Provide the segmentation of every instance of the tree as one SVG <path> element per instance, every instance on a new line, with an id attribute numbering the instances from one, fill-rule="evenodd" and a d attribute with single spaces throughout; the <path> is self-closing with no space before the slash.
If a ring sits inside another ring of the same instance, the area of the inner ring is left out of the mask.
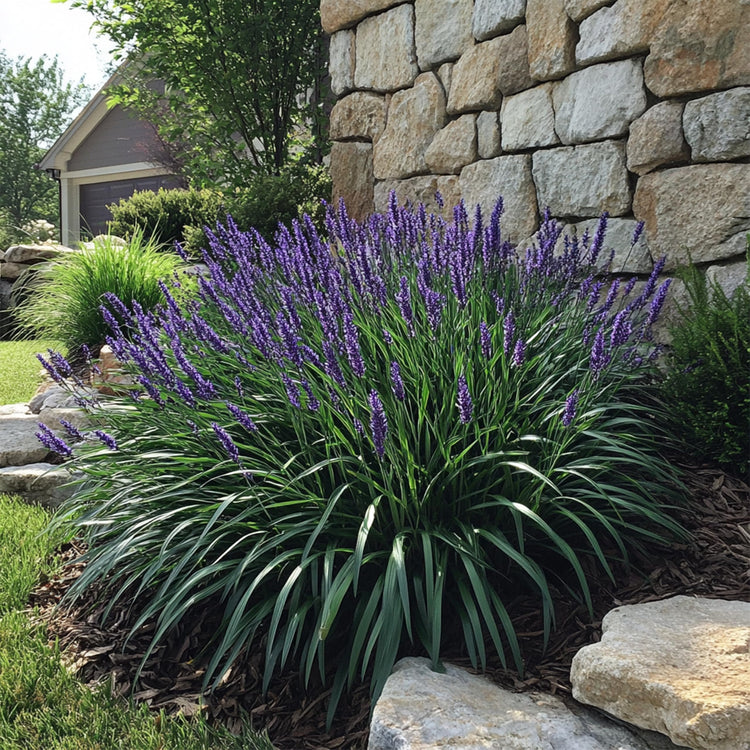
<path id="1" fill-rule="evenodd" d="M 55 139 L 64 129 L 73 110 L 86 100 L 87 92 L 82 82 L 77 84 L 65 82 L 63 72 L 56 57 L 50 60 L 44 56 L 35 62 L 22 58 L 12 59 L 0 50 L 0 215 L 16 227 L 20 227 L 32 220 L 56 218 L 57 214 L 57 190 L 54 182 L 45 174 L 34 167 Z"/>
<path id="2" fill-rule="evenodd" d="M 195 186 L 242 185 L 252 175 L 277 173 L 288 162 L 291 148 L 299 138 L 303 122 L 313 126 L 320 118 L 321 98 L 311 95 L 322 78 L 323 58 L 318 6 L 320 0 L 129 0 L 72 0 L 73 6 L 86 8 L 95 18 L 94 25 L 114 42 L 114 56 L 134 62 L 122 69 L 124 82 L 111 91 L 112 101 L 135 108 L 143 118 L 155 123 L 162 137 L 185 166 L 185 173 Z"/>

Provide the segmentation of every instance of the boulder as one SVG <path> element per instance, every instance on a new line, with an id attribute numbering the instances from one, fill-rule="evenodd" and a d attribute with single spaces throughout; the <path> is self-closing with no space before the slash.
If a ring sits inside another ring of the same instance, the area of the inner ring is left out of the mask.
<path id="1" fill-rule="evenodd" d="M 599 259 L 603 260 L 610 252 L 615 251 L 609 271 L 614 274 L 648 274 L 654 269 L 645 230 L 641 235 L 638 243 L 633 247 L 632 238 L 638 222 L 634 219 L 620 218 L 610 218 L 608 222 L 604 245 Z M 587 228 L 590 236 L 594 235 L 598 224 L 599 218 L 593 218 L 566 226 L 565 233 L 570 234 L 574 231 L 580 238 Z"/>
<path id="2" fill-rule="evenodd" d="M 354 92 L 338 100 L 331 111 L 329 121 L 329 134 L 331 139 L 335 141 L 353 139 L 375 141 L 379 138 L 385 127 L 386 115 L 385 96 L 369 92 Z"/>
<path id="3" fill-rule="evenodd" d="M 417 59 L 421 71 L 428 70 L 446 61 L 458 59 L 463 52 L 473 44 L 472 31 L 472 22 L 473 0 L 415 0 L 414 6 L 415 16 L 415 36 Z"/>
<path id="4" fill-rule="evenodd" d="M 433 73 L 424 73 L 419 76 L 412 88 L 394 93 L 388 108 L 386 128 L 374 147 L 373 156 L 374 175 L 378 179 L 397 179 L 428 172 L 424 154 L 436 134 L 446 123 L 446 112 L 445 95 L 441 84 Z"/>
<path id="5" fill-rule="evenodd" d="M 459 183 L 461 192 L 470 214 L 478 203 L 487 217 L 490 213 L 501 195 L 504 200 L 504 211 L 501 221 L 501 225 L 504 238 L 514 242 L 533 233 L 537 229 L 538 217 L 536 194 L 532 180 L 530 155 L 522 154 L 497 157 L 472 163 L 461 171 Z"/>
<path id="6" fill-rule="evenodd" d="M 382 92 L 393 91 L 410 86 L 415 80 L 419 72 L 414 45 L 414 10 L 412 5 L 405 4 L 364 20 L 357 26 L 355 45 L 355 70 L 354 75 L 355 87 L 359 89 L 371 89 Z"/>
<path id="7" fill-rule="evenodd" d="M 331 34 L 339 30 L 352 26 L 369 14 L 378 12 L 399 4 L 403 0 L 321 0 L 320 6 L 321 24 L 326 33 Z"/>
<path id="8" fill-rule="evenodd" d="M 13 466 L 19 466 L 44 461 L 51 452 L 36 438 L 35 433 L 39 430 L 38 423 L 40 419 L 37 415 L 22 413 L 0 414 L 0 467 Z"/>
<path id="9" fill-rule="evenodd" d="M 428 211 L 441 214 L 447 219 L 451 219 L 454 206 L 458 204 L 461 198 L 458 187 L 458 177 L 454 175 L 439 176 L 427 175 L 401 180 L 389 180 L 376 183 L 374 191 L 375 211 L 380 212 L 387 212 L 391 191 L 395 192 L 400 205 L 410 203 L 415 206 L 421 203 L 425 205 Z M 435 198 L 439 191 L 443 200 L 444 208 L 440 209 Z"/>
<path id="10" fill-rule="evenodd" d="M 434 174 L 458 174 L 463 167 L 477 159 L 477 133 L 476 124 L 477 116 L 473 114 L 463 115 L 452 121 L 437 133 L 425 153 L 425 161 L 430 171 Z"/>
<path id="11" fill-rule="evenodd" d="M 70 392 L 58 384 L 46 385 L 40 387 L 39 391 L 33 396 L 28 405 L 28 410 L 33 414 L 38 414 L 45 405 L 54 408 L 61 406 L 66 403 L 71 396 Z"/>
<path id="12" fill-rule="evenodd" d="M 630 124 L 645 111 L 647 102 L 644 88 L 641 62 L 635 58 L 620 61 L 595 65 L 571 74 L 555 85 L 554 92 L 555 128 L 563 144 L 576 144 L 627 134 Z"/>
<path id="13" fill-rule="evenodd" d="M 750 164 L 700 164 L 649 173 L 638 179 L 633 202 L 633 210 L 636 218 L 645 221 L 653 258 L 667 255 L 667 268 L 671 269 L 689 262 L 689 256 L 698 264 L 742 255 L 746 248 L 746 235 L 750 228 Z"/>
<path id="14" fill-rule="evenodd" d="M 580 649 L 572 661 L 571 676 L 574 697 L 581 702 L 596 706 L 618 718 L 644 728 L 665 732 L 673 742 L 698 750 L 746 750 L 750 741 L 750 603 L 678 596 L 661 601 L 618 607 L 603 618 L 601 642 Z"/>
<path id="15" fill-rule="evenodd" d="M 607 210 L 611 216 L 621 216 L 630 212 L 631 198 L 628 176 L 625 164 L 625 143 L 616 141 L 605 141 L 600 143 L 538 151 L 533 154 L 533 177 L 537 189 L 539 206 L 543 209 L 549 207 L 553 215 L 560 217 L 597 217 Z"/>
<path id="16" fill-rule="evenodd" d="M 575 70 L 575 49 L 577 30 L 575 25 L 566 13 L 564 0 L 527 0 L 526 21 L 528 29 L 528 45 L 529 67 L 532 78 L 542 81 L 560 78 Z"/>
<path id="17" fill-rule="evenodd" d="M 750 156 L 750 85 L 716 93 L 690 101 L 685 106 L 683 120 L 685 137 L 691 149 L 693 162 L 732 160 Z"/>
<path id="18" fill-rule="evenodd" d="M 45 424 L 59 433 L 68 444 L 70 444 L 75 441 L 67 436 L 64 428 L 59 420 L 63 419 L 70 423 L 73 427 L 81 431 L 88 430 L 92 428 L 90 416 L 73 402 L 72 398 L 70 398 L 58 406 L 45 404 L 40 411 L 37 420 Z"/>
<path id="19" fill-rule="evenodd" d="M 717 284 L 723 291 L 730 298 L 740 286 L 750 284 L 750 279 L 748 279 L 748 263 L 743 259 L 742 261 L 735 262 L 720 266 L 716 265 L 709 266 L 706 270 L 706 278 L 709 284 Z"/>
<path id="20" fill-rule="evenodd" d="M 501 52 L 502 42 L 498 38 L 470 47 L 454 65 L 447 107 L 448 114 L 453 114 L 475 110 L 499 108 L 502 96 L 498 83 L 502 56 Z"/>
<path id="21" fill-rule="evenodd" d="M 504 98 L 501 109 L 502 137 L 502 150 L 509 151 L 554 145 L 560 142 L 555 131 L 555 115 L 552 98 L 552 83 L 547 83 Z"/>
<path id="22" fill-rule="evenodd" d="M 334 206 L 343 198 L 350 215 L 357 220 L 363 220 L 373 212 L 373 185 L 374 179 L 372 162 L 373 156 L 373 144 L 357 142 L 334 142 L 331 147 L 330 168 L 332 183 L 332 198 Z"/>
<path id="23" fill-rule="evenodd" d="M 55 508 L 72 494 L 73 488 L 69 484 L 73 478 L 68 470 L 63 466 L 40 462 L 22 466 L 15 466 L 0 468 L 0 493 L 12 494 L 21 496 L 25 501 L 42 505 L 46 507 Z"/>
<path id="24" fill-rule="evenodd" d="M 498 113 L 494 111 L 484 111 L 479 113 L 477 120 L 477 149 L 479 158 L 488 159 L 500 155 L 501 151 L 501 133 Z"/>
<path id="25" fill-rule="evenodd" d="M 524 21 L 526 8 L 526 0 L 475 0 L 473 15 L 473 35 L 478 41 L 483 41 L 497 35 L 511 30 L 516 26 Z"/>
<path id="26" fill-rule="evenodd" d="M 682 123 L 684 104 L 678 102 L 667 101 L 658 103 L 647 110 L 631 124 L 627 147 L 627 168 L 638 175 L 643 175 L 663 165 L 675 165 L 689 161 L 690 153 L 683 134 Z"/>
<path id="27" fill-rule="evenodd" d="M 334 95 L 338 97 L 354 88 L 355 50 L 355 33 L 350 30 L 342 30 L 331 35 L 329 46 L 329 69 L 331 90 Z"/>
<path id="28" fill-rule="evenodd" d="M 4 260 L 6 263 L 29 264 L 51 259 L 64 252 L 71 252 L 70 249 L 55 245 L 22 245 L 11 246 L 6 250 Z"/>
<path id="29" fill-rule="evenodd" d="M 399 660 L 374 708 L 367 750 L 430 750 L 441 748 L 456 750 L 478 750 L 482 748 L 501 748 L 505 750 L 655 750 L 666 750 L 675 746 L 652 733 L 643 733 L 609 721 L 597 713 L 580 706 L 568 706 L 557 696 L 538 693 L 516 693 L 498 687 L 485 678 L 448 664 L 442 673 L 433 671 L 427 659 L 411 657 Z"/>
<path id="30" fill-rule="evenodd" d="M 11 262 L 0 263 L 0 278 L 6 279 L 11 281 L 19 278 L 24 272 L 28 270 L 28 264 L 23 264 Z"/>
<path id="31" fill-rule="evenodd" d="M 666 98 L 685 94 L 746 85 L 750 78 L 750 4 L 742 0 L 711 0 L 711 2 L 670 2 L 659 21 L 650 41 L 650 53 L 646 59 L 644 69 L 646 86 L 659 97 Z"/>

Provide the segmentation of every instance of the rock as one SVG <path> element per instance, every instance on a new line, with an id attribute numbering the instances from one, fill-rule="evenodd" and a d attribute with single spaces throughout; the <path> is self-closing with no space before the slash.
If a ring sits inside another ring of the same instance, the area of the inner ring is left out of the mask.
<path id="1" fill-rule="evenodd" d="M 712 94 L 702 98 L 690 101 L 685 106 L 683 121 L 684 133 L 692 152 L 692 160 L 697 162 L 729 160 L 750 156 L 750 85 Z"/>
<path id="2" fill-rule="evenodd" d="M 325 32 L 330 34 L 353 25 L 369 14 L 378 12 L 400 3 L 403 0 L 321 0 L 320 6 L 321 24 Z"/>
<path id="3" fill-rule="evenodd" d="M 373 158 L 374 175 L 378 179 L 397 179 L 428 172 L 425 160 L 425 152 L 436 134 L 446 123 L 446 110 L 444 90 L 434 73 L 424 73 L 419 76 L 411 89 L 394 93 L 388 108 L 386 128 L 374 147 Z"/>
<path id="4" fill-rule="evenodd" d="M 623 57 L 648 52 L 663 17 L 672 0 L 618 0 L 612 6 L 602 8 L 581 22 L 579 29 L 579 40 L 576 46 L 576 62 L 580 65 Z"/>
<path id="5" fill-rule="evenodd" d="M 42 421 L 35 414 L 13 413 L 0 416 L 0 467 L 9 466 L 20 466 L 45 460 L 50 453 L 48 449 L 40 443 L 34 434 L 39 430 L 38 421 Z"/>
<path id="6" fill-rule="evenodd" d="M 609 4 L 612 0 L 565 0 L 565 8 L 566 12 L 571 19 L 576 22 L 580 21 L 598 9 L 605 5 Z"/>
<path id="7" fill-rule="evenodd" d="M 601 642 L 583 648 L 575 655 L 571 668 L 572 693 L 577 700 L 596 706 L 619 718 L 641 727 L 665 732 L 673 742 L 698 750 L 746 750 L 750 736 L 750 603 L 676 596 L 662 601 L 618 607 L 607 614 L 602 623 Z"/>
<path id="8" fill-rule="evenodd" d="M 23 466 L 15 466 L 0 468 L 0 493 L 19 495 L 26 501 L 53 508 L 57 506 L 72 494 L 73 489 L 69 484 L 73 478 L 67 468 L 62 466 L 39 462 Z"/>
<path id="9" fill-rule="evenodd" d="M 21 403 L 16 404 L 8 404 L 0 406 L 0 415 L 8 415 L 25 414 L 29 414 L 29 410 L 27 404 Z"/>
<path id="10" fill-rule="evenodd" d="M 11 280 L 17 280 L 24 272 L 28 270 L 29 265 L 11 262 L 4 262 L 0 264 L 0 278 Z"/>
<path id="11" fill-rule="evenodd" d="M 75 403 L 74 399 L 70 398 L 58 405 L 45 403 L 38 415 L 38 421 L 42 422 L 60 434 L 68 443 L 75 442 L 68 437 L 65 430 L 59 421 L 63 419 L 70 423 L 76 429 L 83 431 L 91 429 L 91 419 L 89 415 Z"/>
<path id="12" fill-rule="evenodd" d="M 498 71 L 498 86 L 502 95 L 507 96 L 535 86 L 537 82 L 531 76 L 529 66 L 528 37 L 526 25 L 515 26 L 513 31 L 509 34 L 498 37 L 498 52 L 500 56 L 500 65 Z"/>
<path id="13" fill-rule="evenodd" d="M 428 659 L 410 657 L 400 660 L 395 666 L 374 709 L 370 730 L 368 750 L 431 750 L 438 748 L 457 750 L 478 750 L 482 748 L 501 748 L 505 750 L 640 750 L 675 748 L 672 744 L 612 723 L 595 712 L 579 706 L 567 707 L 560 697 L 539 693 L 516 693 L 498 687 L 485 678 L 448 664 L 443 674 L 432 671 Z"/>
<path id="14" fill-rule="evenodd" d="M 524 21 L 526 9 L 526 0 L 475 0 L 473 15 L 473 35 L 478 41 L 483 41 L 497 35 L 511 30 L 516 26 Z"/>
<path id="15" fill-rule="evenodd" d="M 610 252 L 614 250 L 614 256 L 609 271 L 614 274 L 648 274 L 654 269 L 645 230 L 642 234 L 638 243 L 632 247 L 632 239 L 637 223 L 636 219 L 618 218 L 610 218 L 608 222 L 604 245 L 600 258 L 604 260 Z M 593 218 L 566 226 L 565 233 L 570 234 L 574 232 L 580 237 L 587 228 L 591 237 L 595 233 L 599 219 Z"/>
<path id="16" fill-rule="evenodd" d="M 502 135 L 502 150 L 507 151 L 554 145 L 560 142 L 555 131 L 555 115 L 552 99 L 552 83 L 546 83 L 503 99 L 501 111 Z"/>
<path id="17" fill-rule="evenodd" d="M 441 65 L 438 69 L 437 74 L 445 93 L 446 101 L 449 95 L 451 86 L 454 63 L 450 62 Z"/>
<path id="18" fill-rule="evenodd" d="M 513 242 L 530 235 L 536 230 L 538 219 L 536 195 L 531 173 L 531 157 L 527 155 L 509 155 L 476 162 L 465 167 L 460 174 L 459 186 L 470 214 L 476 204 L 480 205 L 485 215 L 489 216 L 498 198 L 502 196 L 504 200 L 504 210 L 501 225 L 504 238 Z"/>
<path id="19" fill-rule="evenodd" d="M 355 33 L 350 30 L 342 30 L 331 35 L 329 46 L 329 68 L 331 91 L 337 97 L 354 89 L 355 51 Z"/>
<path id="20" fill-rule="evenodd" d="M 625 143 L 614 141 L 540 151 L 533 154 L 533 177 L 537 188 L 539 205 L 542 209 L 549 207 L 553 215 L 560 217 L 568 216 L 597 217 L 607 210 L 611 216 L 620 216 L 630 212 L 631 198 L 628 177 L 625 165 Z"/>
<path id="21" fill-rule="evenodd" d="M 566 13 L 564 0 L 527 0 L 526 21 L 528 29 L 528 43 L 529 67 L 532 78 L 543 81 L 562 77 L 575 70 L 576 27 Z"/>
<path id="22" fill-rule="evenodd" d="M 375 186 L 375 209 L 378 213 L 387 211 L 391 191 L 395 191 L 400 205 L 410 203 L 415 206 L 421 203 L 425 205 L 428 211 L 440 213 L 446 218 L 451 218 L 454 206 L 458 204 L 461 198 L 458 187 L 458 177 L 453 175 L 447 176 L 437 176 L 427 175 L 402 180 L 378 182 Z M 445 207 L 441 210 L 435 199 L 437 191 L 441 194 Z"/>
<path id="23" fill-rule="evenodd" d="M 448 114 L 454 114 L 474 110 L 499 108 L 502 96 L 498 83 L 499 73 L 502 59 L 500 39 L 492 39 L 469 48 L 454 65 L 447 107 Z"/>
<path id="24" fill-rule="evenodd" d="M 38 414 L 45 405 L 56 407 L 61 405 L 67 401 L 70 397 L 70 392 L 59 385 L 55 384 L 45 388 L 36 393 L 29 402 L 28 407 L 29 411 L 33 414 Z"/>
<path id="25" fill-rule="evenodd" d="M 382 133 L 385 127 L 386 116 L 385 97 L 381 95 L 368 92 L 353 92 L 338 101 L 331 110 L 329 121 L 329 136 L 334 141 L 353 139 L 376 141 Z"/>
<path id="26" fill-rule="evenodd" d="M 374 180 L 372 163 L 373 153 L 373 146 L 367 143 L 351 142 L 333 142 L 330 155 L 333 205 L 338 205 L 339 199 L 343 198 L 350 215 L 357 220 L 363 220 L 373 212 L 373 184 Z"/>
<path id="27" fill-rule="evenodd" d="M 712 0 L 712 2 L 671 2 L 662 17 L 650 43 L 650 53 L 646 59 L 644 69 L 646 85 L 653 93 L 662 98 L 697 92 L 747 85 L 750 76 L 750 4 L 742 0 Z"/>
<path id="28" fill-rule="evenodd" d="M 750 229 L 750 164 L 711 164 L 682 167 L 646 174 L 638 180 L 633 203 L 635 218 L 645 221 L 653 258 L 667 255 L 667 268 L 673 268 L 689 262 L 689 255 L 697 264 L 742 255 L 746 247 L 746 234 Z"/>
<path id="29" fill-rule="evenodd" d="M 477 116 L 473 114 L 466 114 L 452 121 L 436 134 L 432 142 L 425 152 L 425 162 L 430 171 L 434 174 L 458 174 L 463 167 L 477 159 L 477 133 L 476 124 Z"/>
<path id="30" fill-rule="evenodd" d="M 663 165 L 684 163 L 690 159 L 689 149 L 683 136 L 682 121 L 684 105 L 679 102 L 665 101 L 657 104 L 645 111 L 643 115 L 630 124 L 630 134 L 627 145 L 627 168 L 641 176 Z"/>
<path id="31" fill-rule="evenodd" d="M 10 247 L 6 250 L 4 260 L 6 263 L 29 264 L 51 259 L 62 253 L 71 251 L 61 246 L 45 245 L 15 245 Z"/>
<path id="32" fill-rule="evenodd" d="M 728 298 L 731 298 L 734 293 L 740 286 L 750 284 L 750 280 L 748 277 L 748 264 L 745 260 L 721 266 L 713 265 L 708 267 L 705 272 L 707 281 L 710 285 L 717 284 Z M 750 291 L 750 285 L 747 290 Z"/>
<path id="33" fill-rule="evenodd" d="M 383 92 L 392 91 L 410 86 L 414 81 L 419 72 L 416 60 L 413 25 L 414 12 L 413 5 L 405 4 L 364 20 L 357 26 L 355 45 L 355 87 L 359 89 L 372 89 Z"/>
<path id="34" fill-rule="evenodd" d="M 472 32 L 472 22 L 473 0 L 415 0 L 414 6 L 415 16 L 415 39 L 418 64 L 422 71 L 430 69 L 443 62 L 457 59 L 473 43 Z"/>
<path id="35" fill-rule="evenodd" d="M 627 134 L 631 122 L 646 110 L 646 93 L 644 88 L 641 63 L 636 58 L 615 62 L 595 65 L 569 75 L 554 87 L 555 128 L 563 144 L 574 144 Z"/>
<path id="36" fill-rule="evenodd" d="M 501 133 L 498 113 L 493 111 L 484 111 L 479 113 L 477 120 L 477 144 L 478 156 L 483 159 L 488 159 L 500 155 L 501 151 Z"/>

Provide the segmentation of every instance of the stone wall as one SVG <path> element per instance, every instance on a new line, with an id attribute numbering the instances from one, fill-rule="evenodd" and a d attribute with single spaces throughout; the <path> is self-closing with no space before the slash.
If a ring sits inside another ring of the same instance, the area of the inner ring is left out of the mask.
<path id="1" fill-rule="evenodd" d="M 330 118 L 334 199 L 342 197 L 357 217 L 385 209 L 391 189 L 401 198 L 432 204 L 437 189 L 450 207 L 461 198 L 488 208 L 501 193 L 505 201 L 504 229 L 511 241 L 522 242 L 533 233 L 546 206 L 558 218 L 581 227 L 607 210 L 613 218 L 611 232 L 629 234 L 638 219 L 646 222 L 647 249 L 622 261 L 622 271 L 647 272 L 653 259 L 666 254 L 670 268 L 688 260 L 717 265 L 713 272 L 730 286 L 742 279 L 741 258 L 750 226 L 750 0 L 376 0 L 321 0 L 322 25 L 330 37 L 330 70 L 333 93 L 338 97 Z"/>

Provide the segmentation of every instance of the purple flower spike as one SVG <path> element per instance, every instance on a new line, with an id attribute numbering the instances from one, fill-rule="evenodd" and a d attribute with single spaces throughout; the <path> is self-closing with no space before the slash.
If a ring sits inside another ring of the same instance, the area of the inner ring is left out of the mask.
<path id="1" fill-rule="evenodd" d="M 457 403 L 459 411 L 460 423 L 465 424 L 471 421 L 473 410 L 473 405 L 471 397 L 465 375 L 461 374 L 458 379 L 457 397 Z"/>
<path id="2" fill-rule="evenodd" d="M 415 335 L 413 323 L 413 313 L 411 305 L 411 296 L 407 278 L 402 276 L 399 283 L 399 292 L 394 296 L 397 302 L 403 319 L 406 322 L 410 337 Z"/>
<path id="3" fill-rule="evenodd" d="M 480 344 L 483 357 L 488 360 L 492 357 L 492 350 L 491 335 L 486 322 L 482 321 L 479 326 L 480 330 Z"/>
<path id="4" fill-rule="evenodd" d="M 504 342 L 503 346 L 505 355 L 509 356 L 512 349 L 512 344 L 515 333 L 515 318 L 511 309 L 506 316 L 503 323 L 504 337 Z"/>
<path id="5" fill-rule="evenodd" d="M 227 408 L 241 426 L 249 432 L 255 432 L 258 430 L 257 426 L 251 418 L 239 407 L 229 402 L 226 403 Z"/>
<path id="6" fill-rule="evenodd" d="M 404 401 L 405 397 L 405 390 L 400 371 L 399 365 L 397 361 L 391 361 L 390 370 L 392 385 L 392 389 L 394 394 L 399 401 Z"/>
<path id="7" fill-rule="evenodd" d="M 237 447 L 229 434 L 226 430 L 216 423 L 212 421 L 211 425 L 221 444 L 230 459 L 239 464 L 240 460 L 239 451 Z"/>
<path id="8" fill-rule="evenodd" d="M 637 244 L 641 236 L 645 226 L 645 222 L 639 221 L 636 226 L 633 234 L 631 243 L 633 247 Z"/>
<path id="9" fill-rule="evenodd" d="M 63 456 L 68 457 L 72 456 L 73 452 L 71 448 L 61 439 L 54 434 L 54 432 L 45 424 L 39 421 L 40 432 L 36 432 L 35 435 L 42 444 L 51 451 Z"/>
<path id="10" fill-rule="evenodd" d="M 648 326 L 652 325 L 658 318 L 665 301 L 668 290 L 672 282 L 672 279 L 667 279 L 662 283 L 652 301 L 650 306 L 646 324 Z"/>
<path id="11" fill-rule="evenodd" d="M 82 440 L 84 437 L 82 433 L 72 424 L 68 420 L 64 419 L 60 419 L 59 422 L 63 426 L 70 437 L 76 440 Z"/>
<path id="12" fill-rule="evenodd" d="M 118 449 L 117 443 L 114 437 L 105 432 L 101 430 L 95 430 L 94 433 L 104 445 L 113 451 L 117 451 Z"/>
<path id="13" fill-rule="evenodd" d="M 381 459 L 384 456 L 385 448 L 385 440 L 388 428 L 386 417 L 382 403 L 376 390 L 372 390 L 369 395 L 369 402 L 371 410 L 371 420 L 370 424 L 373 441 L 376 451 Z"/>
<path id="14" fill-rule="evenodd" d="M 288 399 L 291 405 L 298 409 L 301 408 L 300 395 L 299 389 L 295 383 L 284 373 L 282 377 Z"/>
<path id="15" fill-rule="evenodd" d="M 525 359 L 525 343 L 520 337 L 516 342 L 514 348 L 511 364 L 515 367 L 520 367 L 523 363 Z"/>
<path id="16" fill-rule="evenodd" d="M 564 411 L 562 417 L 562 422 L 565 427 L 569 427 L 573 422 L 576 416 L 577 407 L 579 395 L 579 391 L 577 388 L 566 398 Z"/>
<path id="17" fill-rule="evenodd" d="M 599 329 L 596 334 L 593 345 L 591 350 L 589 368 L 596 380 L 609 362 L 610 358 L 605 352 L 604 343 L 604 337 L 601 329 Z"/>
<path id="18" fill-rule="evenodd" d="M 365 364 L 361 352 L 359 341 L 359 331 L 357 327 L 354 323 L 352 314 L 348 311 L 344 316 L 344 332 L 346 353 L 352 370 L 357 377 L 363 377 L 365 373 Z"/>

